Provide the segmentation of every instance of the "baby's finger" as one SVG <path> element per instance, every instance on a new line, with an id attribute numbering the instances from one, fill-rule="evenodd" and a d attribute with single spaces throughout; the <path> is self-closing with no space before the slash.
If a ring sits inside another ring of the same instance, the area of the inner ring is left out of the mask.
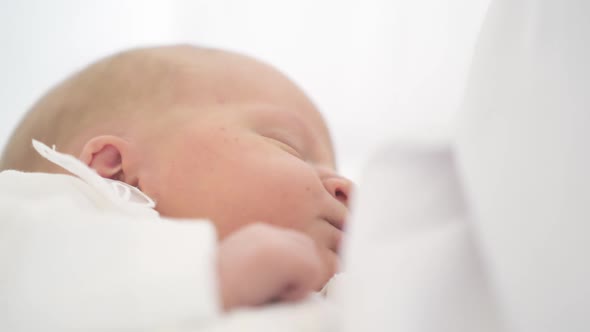
<path id="1" fill-rule="evenodd" d="M 302 284 L 291 283 L 287 286 L 279 296 L 279 300 L 282 302 L 293 302 L 298 301 L 303 299 L 312 292 L 312 288 L 306 286 Z"/>

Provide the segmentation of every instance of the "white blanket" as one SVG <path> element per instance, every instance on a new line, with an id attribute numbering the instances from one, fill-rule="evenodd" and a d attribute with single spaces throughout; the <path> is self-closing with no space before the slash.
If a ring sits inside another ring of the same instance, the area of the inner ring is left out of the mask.
<path id="1" fill-rule="evenodd" d="M 283 304 L 257 309 L 246 309 L 237 311 L 221 318 L 198 332 L 260 332 L 264 331 L 281 332 L 335 332 L 340 330 L 338 325 L 339 323 L 338 307 L 335 302 L 314 296 L 303 302 L 292 304 Z"/>
<path id="2" fill-rule="evenodd" d="M 53 155 L 87 181 L 68 175 L 5 171 L 0 174 L 0 331 L 20 331 L 105 330 L 194 327 L 216 318 L 219 312 L 216 272 L 216 255 L 217 240 L 214 227 L 208 221 L 192 222 L 181 222 L 163 219 L 143 201 L 134 195 L 132 189 L 120 183 L 101 182 L 102 178 L 88 169 L 77 169 L 85 166 L 72 158 Z M 42 146 L 44 154 L 53 154 L 51 149 Z"/>

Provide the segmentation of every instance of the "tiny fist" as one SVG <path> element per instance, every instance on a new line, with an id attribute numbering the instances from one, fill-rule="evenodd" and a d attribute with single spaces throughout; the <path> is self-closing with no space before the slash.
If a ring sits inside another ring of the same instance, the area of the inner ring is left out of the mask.
<path id="1" fill-rule="evenodd" d="M 236 307 L 261 305 L 275 301 L 291 301 L 300 300 L 313 291 L 324 271 L 319 253 L 314 242 L 308 237 L 298 232 L 263 224 L 254 224 L 237 231 L 221 242 L 218 257 L 219 277 L 222 301 L 225 309 L 229 310 Z"/>

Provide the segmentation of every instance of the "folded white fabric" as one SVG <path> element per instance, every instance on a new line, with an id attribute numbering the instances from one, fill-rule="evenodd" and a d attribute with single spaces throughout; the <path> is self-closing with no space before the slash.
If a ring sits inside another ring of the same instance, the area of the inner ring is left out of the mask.
<path id="1" fill-rule="evenodd" d="M 355 215 L 351 223 L 351 240 L 346 252 L 349 285 L 344 288 L 344 331 L 372 330 L 387 331 L 587 331 L 590 327 L 588 316 L 590 305 L 590 264 L 588 259 L 590 226 L 590 153 L 588 148 L 590 115 L 590 21 L 587 17 L 590 3 L 584 0 L 559 1 L 543 0 L 496 0 L 492 4 L 478 43 L 462 112 L 456 150 L 416 145 L 399 145 L 384 151 L 369 169 L 359 191 Z M 467 197 L 462 199 L 462 182 Z"/>
<path id="2" fill-rule="evenodd" d="M 473 205 L 482 252 L 488 260 L 490 275 L 510 331 L 590 331 L 590 177 L 587 173 L 590 169 L 590 92 L 590 2 L 586 0 L 497 0 L 492 3 L 477 46 L 462 112 L 458 142 L 459 160 L 470 199 Z"/>
<path id="3" fill-rule="evenodd" d="M 123 194 L 120 200 L 90 183 L 69 175 L 5 171 L 0 173 L 0 331 L 129 330 L 144 330 L 148 328 L 174 328 L 201 326 L 218 315 L 219 309 L 215 257 L 217 240 L 214 227 L 208 222 L 181 222 L 163 219 L 147 205 L 123 200 L 127 195 Z"/>
<path id="4" fill-rule="evenodd" d="M 357 194 L 358 199 L 350 225 L 349 241 L 345 254 L 346 278 L 337 295 L 343 307 L 342 331 L 402 331 L 406 332 L 447 331 L 451 332 L 500 331 L 497 315 L 485 278 L 477 248 L 474 244 L 469 216 L 455 168 L 451 147 L 445 143 L 416 142 L 395 144 L 383 150 L 369 165 Z"/>
<path id="5" fill-rule="evenodd" d="M 259 308 L 244 309 L 233 312 L 225 316 L 214 324 L 197 331 L 202 332 L 338 332 L 338 321 L 341 317 L 341 313 L 337 312 L 338 307 L 332 301 L 328 301 L 318 296 L 312 296 L 308 300 L 298 303 L 281 304 Z M 179 329 L 174 332 L 181 332 Z"/>

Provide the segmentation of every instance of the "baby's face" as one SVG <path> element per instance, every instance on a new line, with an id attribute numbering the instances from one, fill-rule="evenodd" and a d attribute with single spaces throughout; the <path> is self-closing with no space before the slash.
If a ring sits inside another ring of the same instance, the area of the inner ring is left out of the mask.
<path id="1" fill-rule="evenodd" d="M 164 216 L 184 218 L 208 218 L 214 222 L 221 238 L 249 223 L 262 222 L 302 231 L 316 241 L 328 268 L 326 279 L 334 273 L 337 267 L 337 257 L 352 183 L 336 173 L 332 146 L 327 128 L 320 114 L 300 90 L 278 73 L 260 64 L 245 62 L 226 69 L 222 66 L 206 70 L 213 71 L 211 81 L 187 83 L 183 88 L 189 101 L 169 111 L 172 119 L 167 133 L 151 143 L 145 153 L 147 165 L 140 176 L 143 180 L 142 189 L 156 200 L 158 211 Z"/>

